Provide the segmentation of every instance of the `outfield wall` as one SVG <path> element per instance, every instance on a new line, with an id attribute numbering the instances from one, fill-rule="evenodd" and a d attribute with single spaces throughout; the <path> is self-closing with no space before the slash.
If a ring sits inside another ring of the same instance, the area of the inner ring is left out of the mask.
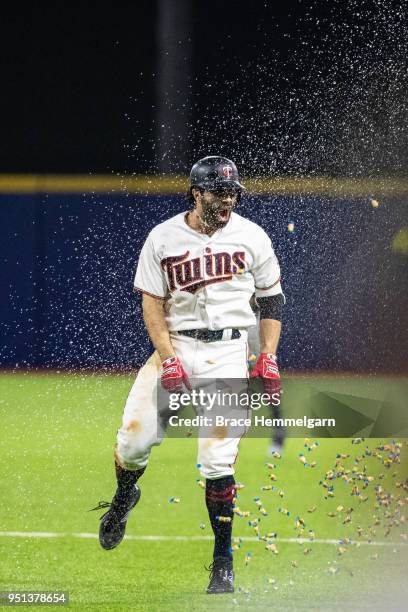
<path id="1" fill-rule="evenodd" d="M 150 229 L 159 222 L 185 209 L 186 203 L 181 194 L 140 193 L 137 189 L 114 190 L 109 193 L 90 193 L 85 183 L 67 193 L 65 184 L 53 189 L 34 182 L 19 190 L 3 183 L 0 177 L 1 269 L 1 339 L 0 362 L 3 367 L 125 367 L 141 364 L 151 350 L 141 318 L 140 299 L 132 293 L 133 274 L 140 249 Z M 273 198 L 260 188 L 259 193 L 246 197 L 237 212 L 261 224 L 271 237 L 281 264 L 283 285 L 287 300 L 279 358 L 284 368 L 330 370 L 377 370 L 400 371 L 407 369 L 407 208 L 404 194 L 392 193 L 382 197 L 377 208 L 373 207 L 368 195 L 291 195 L 283 190 Z M 294 223 L 294 232 L 288 231 L 288 223 Z M 167 191 L 180 191 L 177 186 Z"/>

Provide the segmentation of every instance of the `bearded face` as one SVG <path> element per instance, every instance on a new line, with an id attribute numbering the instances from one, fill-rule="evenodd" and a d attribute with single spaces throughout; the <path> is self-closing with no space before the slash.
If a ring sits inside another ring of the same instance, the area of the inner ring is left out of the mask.
<path id="1" fill-rule="evenodd" d="M 215 191 L 203 191 L 201 199 L 201 219 L 206 226 L 212 229 L 219 229 L 225 226 L 230 219 L 231 213 L 237 202 L 237 193 L 235 190 L 227 189 L 222 189 Z"/>

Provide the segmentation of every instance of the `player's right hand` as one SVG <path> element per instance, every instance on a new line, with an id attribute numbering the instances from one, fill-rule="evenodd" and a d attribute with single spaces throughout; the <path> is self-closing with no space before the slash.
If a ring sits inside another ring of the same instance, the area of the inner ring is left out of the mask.
<path id="1" fill-rule="evenodd" d="M 179 358 L 175 356 L 168 358 L 162 362 L 162 367 L 163 369 L 161 377 L 161 386 L 170 393 L 177 393 L 181 394 L 183 391 L 183 384 L 189 391 L 192 388 L 188 377 Z"/>

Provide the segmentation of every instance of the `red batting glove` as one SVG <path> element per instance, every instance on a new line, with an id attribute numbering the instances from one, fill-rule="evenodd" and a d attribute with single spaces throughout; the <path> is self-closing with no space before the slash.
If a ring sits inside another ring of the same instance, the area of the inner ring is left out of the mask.
<path id="1" fill-rule="evenodd" d="M 255 366 L 250 376 L 252 378 L 256 378 L 261 377 L 263 380 L 265 392 L 270 396 L 274 394 L 280 393 L 281 389 L 280 384 L 280 376 L 275 354 L 270 353 L 261 353 L 259 356 Z"/>
<path id="2" fill-rule="evenodd" d="M 163 369 L 161 377 L 161 386 L 170 393 L 183 393 L 183 383 L 187 389 L 191 391 L 191 384 L 179 358 L 175 356 L 174 357 L 170 357 L 163 361 L 162 366 Z"/>

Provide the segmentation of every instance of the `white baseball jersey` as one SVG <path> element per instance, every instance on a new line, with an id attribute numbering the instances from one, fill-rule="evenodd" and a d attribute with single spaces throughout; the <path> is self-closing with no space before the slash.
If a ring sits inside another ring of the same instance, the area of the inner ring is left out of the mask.
<path id="1" fill-rule="evenodd" d="M 166 322 L 170 331 L 197 329 L 218 330 L 228 328 L 245 329 L 257 323 L 249 302 L 253 292 L 258 297 L 275 295 L 282 292 L 280 281 L 280 268 L 269 237 L 261 227 L 233 212 L 227 224 L 210 236 L 198 232 L 188 226 L 185 211 L 156 226 L 150 233 L 141 251 L 134 282 L 135 290 L 140 291 L 165 300 Z"/>

